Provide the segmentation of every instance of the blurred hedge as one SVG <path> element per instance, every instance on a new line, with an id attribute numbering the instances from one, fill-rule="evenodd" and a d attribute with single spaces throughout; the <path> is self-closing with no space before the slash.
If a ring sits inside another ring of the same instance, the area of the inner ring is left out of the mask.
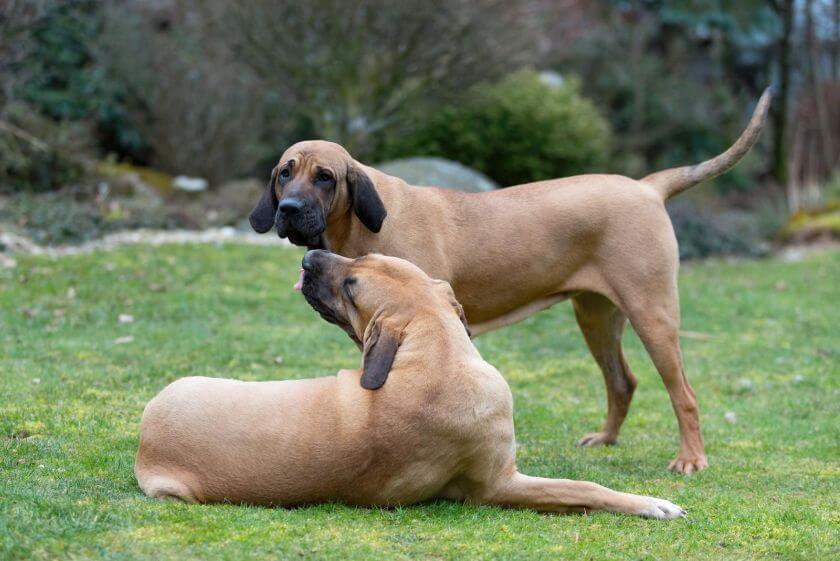
<path id="1" fill-rule="evenodd" d="M 5 106 L 0 124 L 0 193 L 22 191 L 50 191 L 79 180 L 85 172 L 81 156 L 89 146 L 91 135 L 84 123 L 63 121 L 57 122 L 42 115 L 30 105 L 17 102 Z"/>
<path id="2" fill-rule="evenodd" d="M 521 70 L 493 83 L 479 85 L 467 91 L 459 103 L 446 106 L 431 114 L 414 131 L 386 138 L 380 159 L 414 156 L 437 156 L 451 159 L 480 170 L 504 186 L 532 181 L 593 171 L 604 163 L 609 153 L 611 137 L 609 125 L 592 103 L 581 95 L 578 82 L 553 75 L 543 76 L 532 70 Z"/>

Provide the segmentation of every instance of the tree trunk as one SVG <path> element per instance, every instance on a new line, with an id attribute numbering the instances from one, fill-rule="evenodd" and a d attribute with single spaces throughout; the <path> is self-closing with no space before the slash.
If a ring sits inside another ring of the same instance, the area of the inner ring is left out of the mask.
<path id="1" fill-rule="evenodd" d="M 836 153 L 834 149 L 834 141 L 825 98 L 825 91 L 821 86 L 819 67 L 820 51 L 814 28 L 813 5 L 813 0 L 806 0 L 806 29 L 809 83 L 813 93 L 815 106 L 817 111 L 820 140 L 823 163 L 821 167 L 829 174 L 834 170 L 836 157 Z"/>
<path id="2" fill-rule="evenodd" d="M 840 0 L 834 0 L 833 7 L 834 31 L 834 36 L 832 44 L 831 66 L 832 80 L 836 83 L 840 77 Z"/>
<path id="3" fill-rule="evenodd" d="M 793 27 L 794 0 L 783 0 L 773 3 L 782 21 L 782 34 L 779 41 L 778 50 L 778 72 L 779 80 L 777 101 L 774 106 L 773 119 L 774 126 L 773 139 L 773 176 L 780 185 L 785 186 L 788 182 L 788 169 L 787 134 L 791 57 L 791 42 Z"/>

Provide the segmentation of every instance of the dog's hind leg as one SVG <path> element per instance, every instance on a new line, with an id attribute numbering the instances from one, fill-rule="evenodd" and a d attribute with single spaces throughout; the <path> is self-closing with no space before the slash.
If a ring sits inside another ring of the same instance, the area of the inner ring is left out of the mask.
<path id="1" fill-rule="evenodd" d="M 701 433 L 698 409 L 695 394 L 686 377 L 682 363 L 679 336 L 680 315 L 677 288 L 675 280 L 671 282 L 663 282 L 657 287 L 650 287 L 649 297 L 638 296 L 632 301 L 624 302 L 624 308 L 634 329 L 642 341 L 657 369 L 667 389 L 678 421 L 680 436 L 680 447 L 677 458 L 670 463 L 669 469 L 674 472 L 690 474 L 708 467 Z"/>
<path id="2" fill-rule="evenodd" d="M 603 374 L 606 387 L 608 406 L 607 417 L 600 432 L 587 434 L 576 443 L 580 446 L 610 445 L 615 443 L 621 426 L 628 412 L 637 381 L 630 369 L 622 348 L 622 336 L 627 320 L 623 312 L 607 298 L 595 293 L 583 293 L 573 298 L 576 319 L 592 355 L 598 364 Z"/>

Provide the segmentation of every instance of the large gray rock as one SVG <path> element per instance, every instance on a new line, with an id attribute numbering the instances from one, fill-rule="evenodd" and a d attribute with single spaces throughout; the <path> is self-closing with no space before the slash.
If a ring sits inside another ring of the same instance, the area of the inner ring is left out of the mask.
<path id="1" fill-rule="evenodd" d="M 435 157 L 416 157 L 389 161 L 375 166 L 379 170 L 389 175 L 398 177 L 413 185 L 445 187 L 470 192 L 491 191 L 499 186 L 489 178 L 481 173 L 457 162 Z"/>

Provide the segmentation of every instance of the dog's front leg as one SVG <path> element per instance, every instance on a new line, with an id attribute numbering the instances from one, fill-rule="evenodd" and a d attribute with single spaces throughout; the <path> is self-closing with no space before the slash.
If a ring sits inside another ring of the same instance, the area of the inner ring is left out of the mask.
<path id="1" fill-rule="evenodd" d="M 671 519 L 685 516 L 685 511 L 667 500 L 615 491 L 591 482 L 533 477 L 514 472 L 509 479 L 502 481 L 486 494 L 472 501 L 480 503 L 531 509 L 542 512 L 555 512 L 559 513 L 601 511 L 635 515 L 658 519 Z"/>

